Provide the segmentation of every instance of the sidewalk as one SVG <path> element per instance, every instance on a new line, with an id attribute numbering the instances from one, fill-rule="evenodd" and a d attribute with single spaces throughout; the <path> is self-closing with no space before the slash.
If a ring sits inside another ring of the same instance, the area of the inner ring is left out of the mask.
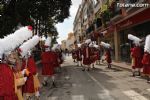
<path id="1" fill-rule="evenodd" d="M 131 65 L 127 63 L 123 62 L 114 62 L 113 60 L 112 64 L 113 66 L 122 68 L 129 71 L 132 71 Z"/>

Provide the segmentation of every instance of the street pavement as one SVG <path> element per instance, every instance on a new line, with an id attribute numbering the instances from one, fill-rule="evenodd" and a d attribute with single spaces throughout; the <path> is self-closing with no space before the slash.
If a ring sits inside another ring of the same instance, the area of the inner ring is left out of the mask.
<path id="1" fill-rule="evenodd" d="M 56 75 L 56 87 L 52 87 L 51 80 L 52 79 L 49 79 L 49 83 L 47 87 L 41 87 L 40 91 L 41 95 L 40 100 L 150 100 L 150 84 L 148 84 L 144 78 L 138 77 L 132 77 L 132 73 L 126 70 L 118 68 L 113 66 L 112 69 L 108 69 L 105 64 L 97 65 L 95 66 L 96 68 L 89 71 L 82 71 L 82 68 L 78 66 L 77 67 L 75 62 L 74 64 L 71 56 L 68 56 L 62 66 L 61 72 Z M 42 82 L 42 77 L 40 74 L 40 79 Z"/>

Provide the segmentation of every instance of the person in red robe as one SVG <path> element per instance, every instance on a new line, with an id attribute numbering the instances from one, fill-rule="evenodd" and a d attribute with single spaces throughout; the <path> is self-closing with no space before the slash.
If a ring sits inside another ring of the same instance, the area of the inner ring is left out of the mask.
<path id="1" fill-rule="evenodd" d="M 142 61 L 143 54 L 142 50 L 140 46 L 140 42 L 143 41 L 141 39 L 131 34 L 128 34 L 128 39 L 131 40 L 134 46 L 133 49 L 132 47 L 130 51 L 132 52 L 130 54 L 132 61 L 131 63 L 133 76 L 137 75 L 136 74 L 136 69 L 138 69 L 138 76 L 140 76 L 141 72 L 142 65 L 141 61 Z"/>
<path id="2" fill-rule="evenodd" d="M 18 98 L 15 91 L 15 81 L 14 78 L 15 80 L 13 72 L 9 65 L 6 63 L 0 62 L 0 100 L 18 100 Z"/>
<path id="3" fill-rule="evenodd" d="M 24 60 L 22 65 L 22 69 L 28 69 L 26 70 L 30 73 L 27 75 L 27 80 L 24 86 L 23 87 L 23 93 L 26 95 L 27 99 L 30 99 L 32 95 L 35 95 L 38 100 L 40 95 L 39 92 L 40 84 L 38 79 L 37 76 L 37 67 L 35 63 L 34 59 L 31 54 L 31 52 L 28 52 L 28 58 L 27 56 L 26 60 Z"/>
<path id="4" fill-rule="evenodd" d="M 83 56 L 83 64 L 86 65 L 84 66 L 83 67 L 82 71 L 85 71 L 85 67 L 86 66 L 87 66 L 87 70 L 89 71 L 91 63 L 91 57 L 90 59 L 91 55 L 91 50 L 89 46 L 89 45 L 91 41 L 91 39 L 90 41 L 89 39 L 85 41 L 86 45 L 84 47 L 82 52 Z"/>
<path id="5" fill-rule="evenodd" d="M 107 48 L 105 54 L 105 59 L 107 62 L 108 68 L 111 68 L 111 64 L 112 62 L 111 57 L 110 48 Z"/>
<path id="6" fill-rule="evenodd" d="M 73 62 L 77 62 L 76 61 L 77 56 L 75 51 L 77 50 L 74 49 L 71 51 L 72 55 Z"/>
<path id="7" fill-rule="evenodd" d="M 100 64 L 100 51 L 97 47 L 94 53 L 95 53 L 95 58 L 96 64 Z"/>
<path id="8" fill-rule="evenodd" d="M 42 52 L 41 56 L 42 64 L 43 68 L 42 66 L 42 75 L 44 76 L 44 80 L 43 85 L 46 86 L 47 86 L 48 77 L 53 77 L 54 73 L 54 69 L 53 60 L 53 52 L 49 50 L 49 48 L 45 48 L 48 50 L 45 50 L 45 52 Z"/>
<path id="9" fill-rule="evenodd" d="M 144 55 L 142 60 L 143 68 L 143 74 L 147 76 L 147 82 L 150 83 L 150 36 L 149 34 L 146 38 L 145 42 L 144 51 Z"/>
<path id="10" fill-rule="evenodd" d="M 133 68 L 132 73 L 133 71 L 133 76 L 135 76 L 136 70 L 137 68 L 138 70 L 138 76 L 142 75 L 141 74 L 142 62 L 143 53 L 142 55 L 142 50 L 140 46 L 134 46 L 131 50 L 132 66 L 132 70 Z"/>
<path id="11" fill-rule="evenodd" d="M 75 53 L 77 57 L 76 60 L 77 58 L 77 66 L 81 65 L 82 67 L 82 55 L 81 44 L 78 44 L 78 46 L 75 52 Z"/>

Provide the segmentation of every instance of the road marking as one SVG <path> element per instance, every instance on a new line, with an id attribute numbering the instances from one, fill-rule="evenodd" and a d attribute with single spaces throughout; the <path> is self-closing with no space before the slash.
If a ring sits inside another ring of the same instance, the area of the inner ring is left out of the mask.
<path id="1" fill-rule="evenodd" d="M 87 72 L 86 72 L 89 77 L 101 88 L 102 88 L 104 92 L 103 93 L 101 96 L 99 93 L 98 96 L 100 98 L 102 98 L 102 95 L 106 95 L 105 96 L 105 98 L 112 98 L 110 99 L 106 99 L 109 100 L 114 100 L 112 96 L 110 94 L 109 90 L 108 90 L 101 84 L 100 84 L 98 80 L 97 80 L 91 75 Z"/>
<path id="2" fill-rule="evenodd" d="M 83 95 L 73 95 L 72 98 L 72 100 L 85 100 Z"/>
<path id="3" fill-rule="evenodd" d="M 48 100 L 58 100 L 58 97 L 49 97 Z"/>
<path id="4" fill-rule="evenodd" d="M 127 90 L 129 91 L 123 91 L 124 94 L 130 98 L 132 99 L 130 100 L 149 100 L 140 94 L 132 90 Z"/>

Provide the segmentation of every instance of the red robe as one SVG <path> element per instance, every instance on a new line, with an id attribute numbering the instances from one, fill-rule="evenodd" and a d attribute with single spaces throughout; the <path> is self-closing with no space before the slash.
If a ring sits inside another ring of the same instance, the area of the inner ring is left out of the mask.
<path id="1" fill-rule="evenodd" d="M 61 64 L 63 63 L 62 54 L 60 51 L 58 52 L 57 52 L 59 59 L 60 62 L 58 63 Z"/>
<path id="2" fill-rule="evenodd" d="M 18 100 L 17 95 L 15 93 L 14 75 L 12 69 L 6 64 L 2 64 L 1 62 L 0 67 L 0 100 Z"/>
<path id="3" fill-rule="evenodd" d="M 142 60 L 143 68 L 143 74 L 150 75 L 150 54 L 145 52 Z"/>
<path id="4" fill-rule="evenodd" d="M 100 54 L 99 50 L 96 50 L 95 53 L 95 57 L 96 55 L 95 60 L 95 61 L 100 60 Z"/>
<path id="5" fill-rule="evenodd" d="M 77 61 L 82 61 L 82 52 L 80 48 L 76 50 L 75 53 L 77 56 Z"/>
<path id="6" fill-rule="evenodd" d="M 142 66 L 142 57 L 143 57 L 142 53 L 142 49 L 139 47 L 134 47 L 133 49 L 132 47 L 131 54 L 132 58 L 133 57 L 135 61 L 134 62 L 134 66 L 132 66 L 133 69 L 138 68 L 142 68 L 143 64 Z"/>
<path id="7" fill-rule="evenodd" d="M 96 61 L 95 48 L 93 47 L 89 48 L 91 49 L 91 56 L 90 54 L 91 58 L 90 56 L 91 62 L 92 63 L 94 63 Z"/>
<path id="8" fill-rule="evenodd" d="M 54 68 L 52 60 L 53 59 L 53 55 L 51 51 L 47 52 L 43 52 L 41 55 L 42 63 L 43 64 L 42 71 L 42 75 L 50 75 L 50 76 L 54 74 Z"/>
<path id="9" fill-rule="evenodd" d="M 91 58 L 90 60 L 91 55 L 91 51 L 90 47 L 84 47 L 82 53 L 84 58 L 83 59 L 83 64 L 86 65 L 90 65 L 91 63 Z"/>
<path id="10" fill-rule="evenodd" d="M 105 54 L 106 58 L 105 58 L 107 62 L 107 63 L 111 63 L 112 62 L 111 57 L 111 55 L 110 50 L 107 50 Z"/>
<path id="11" fill-rule="evenodd" d="M 29 57 L 28 59 L 27 68 L 30 73 L 28 77 L 27 76 L 27 80 L 24 86 L 23 87 L 23 93 L 35 93 L 34 82 L 33 75 L 36 75 L 37 69 L 36 70 L 36 65 L 34 60 L 33 57 Z M 24 60 L 23 64 L 22 68 L 23 67 L 22 69 L 25 69 L 26 66 L 24 65 L 26 65 Z"/>
<path id="12" fill-rule="evenodd" d="M 77 56 L 75 52 L 75 50 L 73 50 L 72 53 L 72 58 L 75 59 L 77 58 Z"/>
<path id="13" fill-rule="evenodd" d="M 56 67 L 60 67 L 59 56 L 57 52 L 52 52 L 52 60 L 54 68 Z"/>

